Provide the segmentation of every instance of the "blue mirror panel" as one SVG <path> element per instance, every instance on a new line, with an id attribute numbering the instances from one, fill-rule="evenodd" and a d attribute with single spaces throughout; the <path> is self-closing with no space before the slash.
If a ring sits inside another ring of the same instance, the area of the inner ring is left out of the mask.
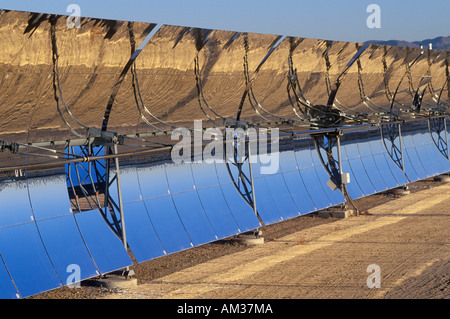
<path id="1" fill-rule="evenodd" d="M 279 163 L 281 170 L 281 172 L 285 172 L 298 171 L 297 162 L 294 151 L 282 151 L 284 152 L 279 152 Z"/>
<path id="2" fill-rule="evenodd" d="M 18 299 L 21 297 L 20 296 L 7 270 L 4 265 L 3 260 L 0 255 L 0 299 Z"/>
<path id="3" fill-rule="evenodd" d="M 0 215 L 0 227 L 10 226 L 29 222 L 35 220 L 30 205 L 26 180 L 5 180 L 0 183 L 0 202 L 1 206 Z"/>
<path id="4" fill-rule="evenodd" d="M 260 159 L 257 163 L 253 165 L 254 176 L 267 176 L 281 173 L 280 157 L 277 157 L 279 153 L 273 153 L 269 155 L 271 157 L 266 157 L 260 158 Z M 247 165 L 246 170 L 249 171 L 248 164 Z"/>
<path id="5" fill-rule="evenodd" d="M 376 163 L 379 167 L 381 172 L 386 167 L 390 170 L 386 170 L 386 172 L 391 172 L 394 179 L 395 179 L 395 185 L 390 177 L 390 174 L 383 174 L 383 177 L 388 185 L 392 185 L 392 188 L 404 185 L 408 183 L 408 181 L 404 173 L 393 161 L 387 153 L 384 146 L 381 141 L 378 137 L 377 139 L 371 140 L 370 143 L 371 148 Z"/>
<path id="6" fill-rule="evenodd" d="M 164 196 L 146 200 L 144 202 L 149 216 L 153 226 L 167 254 L 183 250 L 194 246 L 185 229 L 176 210 L 171 196 Z"/>
<path id="7" fill-rule="evenodd" d="M 328 197 L 333 205 L 336 205 L 345 202 L 345 198 L 339 190 L 331 190 L 327 185 L 327 183 L 330 179 L 330 177 L 323 166 L 321 162 L 318 154 L 316 149 L 311 147 L 309 152 L 311 159 L 316 171 L 319 181 L 323 186 L 324 191 L 327 193 Z M 349 166 L 343 160 L 343 167 L 347 167 L 347 170 L 343 169 L 343 173 L 351 173 Z M 302 155 L 302 159 L 305 158 L 307 159 L 306 162 L 310 162 L 306 152 L 306 155 Z M 301 163 L 305 161 L 298 159 Z M 335 155 L 336 153 L 335 148 L 333 151 Z M 324 158 L 325 162 L 328 159 Z M 353 186 L 350 187 L 357 187 L 357 185 Z M 343 156 L 346 156 L 345 152 Z M 299 158 L 299 156 L 296 157 Z"/>
<path id="8" fill-rule="evenodd" d="M 341 152 L 343 157 L 342 158 L 343 160 L 347 159 L 347 160 L 360 158 L 360 157 L 357 140 L 353 140 L 351 141 L 343 139 L 342 143 L 341 144 Z"/>
<path id="9" fill-rule="evenodd" d="M 407 149 L 405 144 L 403 144 L 403 163 L 405 174 L 407 175 L 409 182 L 413 182 L 419 180 L 419 178 L 411 161 L 409 155 L 408 149 Z"/>
<path id="10" fill-rule="evenodd" d="M 120 166 L 120 176 L 122 196 L 123 203 L 133 202 L 142 199 L 141 190 L 138 178 L 137 171 L 135 167 L 125 166 Z M 118 204 L 117 191 L 117 185 L 113 183 L 111 195 Z"/>
<path id="11" fill-rule="evenodd" d="M 357 179 L 356 181 L 354 173 L 347 160 L 343 160 L 342 163 L 342 169 L 343 173 L 347 173 L 350 174 L 350 183 L 346 184 L 347 190 L 349 194 L 352 199 L 356 199 L 364 196 Z"/>
<path id="12" fill-rule="evenodd" d="M 317 210 L 316 206 L 311 197 L 304 184 L 298 171 L 291 172 L 283 173 L 284 179 L 294 201 L 301 214 L 309 213 Z"/>
<path id="13" fill-rule="evenodd" d="M 74 214 L 75 217 L 84 240 L 95 262 L 99 271 L 103 274 L 111 272 L 131 265 L 132 262 L 122 242 L 109 228 L 97 210 L 92 210 Z"/>
<path id="14" fill-rule="evenodd" d="M 372 157 L 373 155 L 370 143 L 371 141 L 370 137 L 367 136 L 364 140 L 362 139 L 358 141 L 358 146 L 359 154 L 361 158 L 368 157 Z"/>
<path id="15" fill-rule="evenodd" d="M 450 161 L 444 154 L 443 155 L 432 140 L 430 135 L 429 132 L 421 134 L 421 135 L 423 139 L 425 147 L 430 158 L 436 160 L 432 162 L 438 170 L 438 174 L 441 174 L 446 173 L 450 171 Z M 445 136 L 444 139 L 445 141 Z"/>
<path id="16" fill-rule="evenodd" d="M 281 213 L 275 203 L 275 201 L 271 194 L 264 178 L 258 178 L 254 179 L 254 183 L 255 193 L 257 197 L 256 200 L 256 209 L 264 224 L 267 225 L 278 222 L 282 220 Z"/>
<path id="17" fill-rule="evenodd" d="M 423 165 L 427 172 L 430 177 L 444 173 L 446 171 L 442 162 L 441 159 L 445 158 L 439 151 L 432 140 L 429 132 L 417 132 L 414 136 L 414 142 L 418 153 L 421 159 Z"/>
<path id="18" fill-rule="evenodd" d="M 215 163 L 216 171 L 219 183 L 222 184 L 226 184 L 231 182 L 232 181 L 228 172 L 227 167 L 225 163 Z M 233 164 L 229 163 L 230 167 L 234 165 Z"/>
<path id="19" fill-rule="evenodd" d="M 377 165 L 376 164 L 373 156 L 365 156 L 360 158 L 367 174 L 375 190 L 375 192 L 379 192 L 387 190 L 387 186 L 384 181 L 380 172 Z M 365 143 L 364 147 L 367 148 L 368 144 L 369 143 Z M 389 172 L 385 172 L 386 175 Z"/>
<path id="20" fill-rule="evenodd" d="M 329 198 L 317 176 L 315 168 L 311 167 L 310 168 L 300 169 L 300 173 L 308 191 L 315 205 L 317 210 L 323 209 L 323 208 L 332 206 L 331 202 Z M 326 184 L 325 187 L 329 187 Z"/>
<path id="21" fill-rule="evenodd" d="M 241 232 L 245 232 L 251 230 L 261 227 L 258 219 L 252 208 L 248 205 L 237 191 L 233 184 L 230 183 L 221 185 L 222 190 L 225 199 L 232 214 L 238 225 Z"/>
<path id="22" fill-rule="evenodd" d="M 165 252 L 160 240 L 157 235 L 149 217 L 143 201 L 136 201 L 124 204 L 124 214 L 125 218 L 127 242 L 137 262 L 141 262 L 159 257 L 165 254 Z"/>
<path id="23" fill-rule="evenodd" d="M 191 164 L 181 164 L 177 165 L 166 165 L 166 170 L 169 187 L 171 194 L 176 193 L 195 190 L 195 187 L 192 172 L 191 167 L 190 169 Z"/>
<path id="24" fill-rule="evenodd" d="M 313 148 L 306 147 L 308 148 L 301 149 L 297 149 L 295 152 L 295 158 L 297 162 L 297 167 L 300 169 L 306 168 L 313 167 L 317 165 L 321 165 L 320 161 L 317 156 L 317 154 L 313 154 L 317 157 L 317 163 L 315 163 L 312 157 L 312 152 L 316 153 L 316 150 Z"/>
<path id="25" fill-rule="evenodd" d="M 318 167 L 322 167 L 322 163 L 321 162 L 318 154 L 316 149 L 314 148 L 313 147 L 310 151 L 311 156 L 313 164 L 313 166 Z M 299 163 L 299 167 L 301 168 L 305 166 L 302 165 L 305 165 L 301 159 L 301 158 L 298 157 L 300 161 Z M 326 158 L 323 159 L 326 160 Z M 307 163 L 306 165 L 308 165 Z"/>
<path id="26" fill-rule="evenodd" d="M 210 223 L 199 200 L 197 192 L 193 191 L 194 192 L 187 192 L 175 194 L 172 195 L 173 200 L 178 213 L 189 236 L 195 246 L 210 242 L 218 239 L 215 232 L 212 228 Z"/>
<path id="27" fill-rule="evenodd" d="M 310 172 L 306 173 L 311 175 L 309 178 L 314 182 L 316 188 L 318 183 L 321 188 L 330 202 L 332 206 L 345 202 L 345 200 L 342 194 L 339 190 L 332 191 L 326 184 L 329 179 L 329 176 L 320 162 L 317 153 L 315 149 L 311 147 L 306 147 L 306 148 L 299 150 L 295 152 L 298 167 L 302 173 L 306 168 L 305 173 L 310 168 L 314 168 Z"/>
<path id="28" fill-rule="evenodd" d="M 217 176 L 216 169 L 216 165 L 213 163 L 207 164 L 209 163 L 202 162 L 198 163 L 194 163 L 191 165 L 192 173 L 194 177 L 194 182 L 197 189 L 202 188 L 219 185 L 219 182 Z"/>
<path id="29" fill-rule="evenodd" d="M 380 146 L 379 140 L 375 140 L 371 139 L 369 142 L 370 152 L 371 150 L 373 160 L 380 174 L 383 181 L 388 189 L 397 187 L 399 186 L 393 172 L 391 170 L 381 149 L 381 144 Z M 404 174 L 402 179 L 405 179 Z"/>
<path id="30" fill-rule="evenodd" d="M 55 175 L 57 176 L 52 176 L 36 178 L 28 178 L 28 183 L 29 195 L 34 216 L 36 220 L 38 220 L 72 214 L 72 211 L 64 175 Z"/>
<path id="31" fill-rule="evenodd" d="M 409 134 L 405 134 L 402 140 L 405 148 L 404 148 L 410 160 L 412 166 L 417 175 L 417 179 L 424 179 L 428 177 L 428 175 L 423 166 L 422 163 L 421 159 L 420 159 L 413 141 L 413 137 Z"/>
<path id="32" fill-rule="evenodd" d="M 20 293 L 23 298 L 59 287 L 63 285 L 52 264 L 42 243 L 42 241 L 34 222 L 3 228 L 0 229 L 0 253 L 9 272 Z"/>
<path id="33" fill-rule="evenodd" d="M 223 238 L 231 236 L 240 233 L 240 230 L 231 212 L 223 195 L 221 188 L 219 186 L 210 187 L 201 189 L 197 191 L 202 205 L 211 224 L 213 229 L 216 231 L 218 238 Z"/>
<path id="34" fill-rule="evenodd" d="M 405 170 L 407 174 L 410 179 L 417 180 L 423 179 L 428 177 L 426 172 L 422 165 L 421 161 L 417 154 L 411 135 L 405 134 L 402 138 L 404 150 L 404 160 Z"/>
<path id="35" fill-rule="evenodd" d="M 168 184 L 166 176 L 165 165 L 158 165 L 156 166 L 138 166 L 137 169 L 138 178 L 143 199 L 145 199 L 167 195 L 170 193 Z"/>
<path id="36" fill-rule="evenodd" d="M 300 214 L 299 210 L 296 205 L 288 188 L 282 174 L 276 174 L 272 175 L 268 175 L 264 178 L 267 185 L 277 207 L 280 214 L 283 219 L 287 219 L 295 217 Z M 259 204 L 259 193 L 256 193 L 257 199 L 256 197 L 257 205 Z"/>
<path id="37" fill-rule="evenodd" d="M 382 154 L 376 154 L 371 158 L 373 163 L 367 165 L 369 168 L 369 172 L 371 169 L 371 165 L 375 165 L 376 169 L 375 171 L 371 172 L 371 179 L 377 178 L 375 175 L 379 174 L 379 177 L 383 183 L 379 182 L 373 182 L 378 192 L 380 187 L 384 184 L 386 189 L 395 188 L 399 186 L 395 177 L 389 166 L 386 161 L 386 157 Z M 403 173 L 401 173 L 402 180 L 407 181 Z"/>
<path id="38" fill-rule="evenodd" d="M 69 215 L 43 220 L 37 222 L 38 229 L 47 252 L 55 269 L 64 285 L 74 283 L 68 280 L 72 272 L 69 265 L 76 265 L 80 268 L 79 279 L 84 280 L 99 275 L 99 274 L 80 233 L 73 215 Z"/>
<path id="39" fill-rule="evenodd" d="M 368 176 L 365 168 L 360 158 L 355 158 L 350 160 L 349 159 L 349 164 L 353 173 L 353 176 L 359 185 L 364 195 L 367 196 L 372 194 L 376 192 L 376 191 L 371 181 Z M 350 183 L 352 182 L 351 180 Z"/>

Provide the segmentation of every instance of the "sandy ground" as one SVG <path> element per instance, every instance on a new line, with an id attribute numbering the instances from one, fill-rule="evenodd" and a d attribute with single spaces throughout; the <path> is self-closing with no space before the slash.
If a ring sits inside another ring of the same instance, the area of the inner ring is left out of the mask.
<path id="1" fill-rule="evenodd" d="M 303 298 L 450 298 L 450 243 L 449 239 L 450 213 L 450 184 L 422 191 L 372 208 L 368 214 L 341 220 L 298 231 L 259 246 L 209 261 L 140 285 L 135 289 L 130 289 L 106 296 L 108 298 L 174 298 L 181 299 L 218 298 L 222 299 L 239 298 L 270 298 L 274 299 Z M 368 269 L 369 265 L 376 265 L 380 271 L 380 287 L 374 287 L 376 280 L 371 277 L 374 273 Z"/>
<path id="2" fill-rule="evenodd" d="M 137 288 L 108 290 L 84 285 L 78 289 L 63 288 L 39 295 L 33 298 L 82 299 L 289 299 L 311 298 L 316 299 L 450 299 L 450 184 L 422 181 L 411 185 L 411 194 L 403 197 L 394 196 L 389 192 L 375 195 L 356 201 L 363 214 L 345 219 L 304 216 L 263 228 L 265 245 L 249 247 L 228 240 L 220 241 L 167 256 L 133 266 L 138 282 Z M 377 272 L 372 269 L 379 269 L 378 279 Z"/>

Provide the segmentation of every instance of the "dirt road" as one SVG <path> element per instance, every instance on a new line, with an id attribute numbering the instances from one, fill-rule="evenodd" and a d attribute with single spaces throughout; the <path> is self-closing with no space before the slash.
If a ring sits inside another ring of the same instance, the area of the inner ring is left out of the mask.
<path id="1" fill-rule="evenodd" d="M 450 185 L 445 185 L 419 191 L 411 195 L 399 198 L 370 209 L 368 214 L 348 218 L 291 233 L 264 244 L 210 260 L 139 285 L 132 289 L 120 290 L 103 298 L 139 299 L 156 298 L 202 299 L 265 298 L 277 299 L 306 298 L 349 298 L 368 299 L 391 298 L 450 298 Z"/>

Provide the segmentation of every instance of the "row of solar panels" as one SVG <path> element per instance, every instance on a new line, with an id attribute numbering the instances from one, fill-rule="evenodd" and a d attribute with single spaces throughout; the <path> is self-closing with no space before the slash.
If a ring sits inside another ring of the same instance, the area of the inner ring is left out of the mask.
<path id="1" fill-rule="evenodd" d="M 71 209 L 65 175 L 6 181 L 0 184 L 0 202 L 2 206 L 0 217 L 0 298 L 25 297 L 68 284 L 67 280 L 72 273 L 69 266 L 78 265 L 81 272 L 78 279 L 82 280 L 132 265 L 131 260 L 121 242 L 107 226 L 98 211 L 92 210 L 74 214 Z M 137 262 L 141 262 L 257 228 L 261 225 L 253 210 L 240 196 L 231 181 L 225 164 L 208 164 L 203 162 L 182 165 L 168 164 L 153 166 L 134 166 L 121 168 L 121 182 L 128 243 Z M 355 199 L 450 171 L 450 163 L 437 149 L 427 128 L 402 134 L 404 173 L 390 158 L 380 138 L 379 132 L 358 133 L 357 140 L 351 133 L 342 137 L 342 156 L 343 172 L 350 173 L 351 181 L 347 186 L 351 197 Z M 311 139 L 301 141 L 302 148 L 279 152 L 279 169 L 277 173 L 261 175 L 258 162 L 253 164 L 254 184 L 257 210 L 263 222 L 267 225 L 342 203 L 346 200 L 339 191 L 332 191 L 326 184 L 329 178 L 321 163 Z"/>
<path id="2" fill-rule="evenodd" d="M 387 153 L 385 148 L 380 140 L 379 136 L 374 136 L 365 140 L 361 139 L 356 143 L 344 135 L 342 144 L 343 162 L 342 164 L 344 172 L 349 172 L 355 181 L 349 183 L 347 186 L 351 198 L 356 199 L 389 189 L 405 185 L 409 183 L 446 173 L 450 171 L 450 161 L 439 151 L 434 142 L 432 136 L 427 128 L 415 128 L 411 127 L 409 132 L 407 132 L 408 126 L 404 124 L 402 129 L 406 131 L 401 134 L 402 158 L 404 172 L 397 166 Z M 400 147 L 400 143 L 397 138 L 396 144 Z M 389 141 L 385 146 L 390 147 Z"/>
<path id="3" fill-rule="evenodd" d="M 73 214 L 68 196 L 65 175 L 39 178 L 30 178 L 26 180 L 3 182 L 0 186 L 0 200 L 2 207 L 2 212 L 0 216 L 0 298 L 7 298 L 26 297 L 72 283 L 68 281 L 73 273 L 72 265 L 77 265 L 81 271 L 78 278 L 82 280 L 110 272 L 123 267 L 132 263 L 120 240 L 112 233 L 98 212 L 94 210 Z"/>

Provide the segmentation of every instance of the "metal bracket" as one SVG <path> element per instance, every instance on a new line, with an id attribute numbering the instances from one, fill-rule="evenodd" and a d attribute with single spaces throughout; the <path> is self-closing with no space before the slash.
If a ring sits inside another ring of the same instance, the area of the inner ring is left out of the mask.
<path id="1" fill-rule="evenodd" d="M 319 105 L 315 105 L 310 111 L 310 121 L 318 126 L 311 125 L 311 129 L 316 129 L 319 127 L 324 127 L 328 128 L 333 127 L 341 127 L 345 125 L 346 118 L 344 113 L 343 113 L 338 109 L 327 106 Z"/>
<path id="2" fill-rule="evenodd" d="M 124 143 L 124 136 L 118 134 L 114 132 L 100 130 L 100 129 L 92 127 L 87 128 L 87 137 L 88 139 L 93 138 L 93 145 L 98 146 L 108 146 L 110 147 L 119 144 L 119 145 Z"/>
<path id="3" fill-rule="evenodd" d="M 245 121 L 236 120 L 232 118 L 226 118 L 224 121 L 224 126 L 236 128 L 239 128 L 248 129 L 249 125 L 249 123 Z"/>
<path id="4" fill-rule="evenodd" d="M 19 144 L 18 144 L 14 142 L 11 143 L 3 140 L 0 140 L 0 152 L 4 152 L 9 150 L 10 152 L 14 154 L 19 152 Z"/>

